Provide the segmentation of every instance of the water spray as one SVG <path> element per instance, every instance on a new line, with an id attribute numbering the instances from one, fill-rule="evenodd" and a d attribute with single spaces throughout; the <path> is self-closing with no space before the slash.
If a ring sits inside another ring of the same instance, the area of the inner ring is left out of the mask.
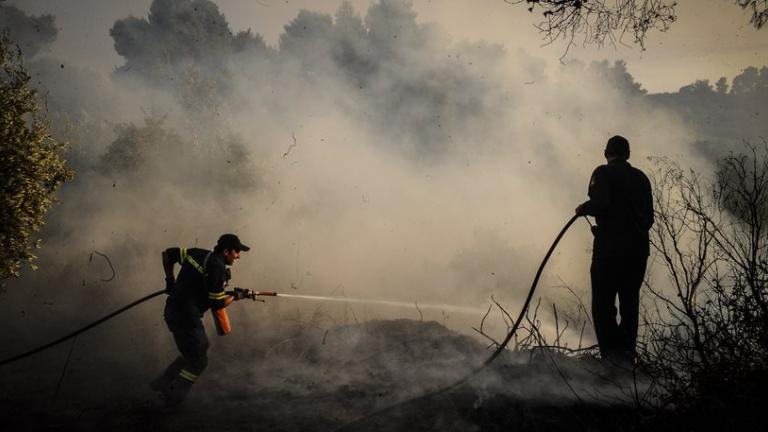
<path id="1" fill-rule="evenodd" d="M 321 301 L 336 302 L 352 304 L 368 304 L 395 307 L 415 307 L 419 309 L 440 310 L 450 312 L 472 314 L 484 313 L 485 309 L 444 304 L 421 304 L 417 302 L 412 303 L 388 300 L 339 297 L 312 295 L 307 295 L 280 293 L 268 291 L 255 291 L 236 287 L 234 291 L 229 291 L 228 294 L 242 298 L 248 298 L 256 301 L 261 300 L 256 297 L 265 296 L 288 298 L 315 301 Z"/>

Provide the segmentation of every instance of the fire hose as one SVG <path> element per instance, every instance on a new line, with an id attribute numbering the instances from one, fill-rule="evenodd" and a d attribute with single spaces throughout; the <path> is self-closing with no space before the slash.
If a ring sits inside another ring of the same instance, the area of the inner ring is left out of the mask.
<path id="1" fill-rule="evenodd" d="M 548 261 L 562 237 L 576 220 L 580 215 L 574 215 L 565 225 L 558 234 L 548 250 L 539 267 L 534 278 L 524 303 L 516 320 L 503 341 L 497 347 L 491 355 L 482 363 L 462 378 L 450 384 L 428 392 L 419 396 L 407 399 L 388 406 L 366 415 L 343 426 L 335 430 L 335 432 L 341 432 L 350 430 L 360 423 L 373 417 L 383 415 L 407 404 L 426 399 L 445 393 L 458 387 L 463 384 L 486 368 L 503 352 L 510 341 L 517 331 L 525 316 L 542 273 Z"/>
<path id="2" fill-rule="evenodd" d="M 461 385 L 482 371 L 496 359 L 504 350 L 517 331 L 527 311 L 542 273 L 549 259 L 563 236 L 579 216 L 573 216 L 561 230 L 549 248 L 536 273 L 524 303 L 516 320 L 503 341 L 485 361 L 465 376 L 451 384 L 429 392 L 423 395 L 400 402 L 367 415 L 342 427 L 337 430 L 345 430 L 366 419 L 374 416 L 384 414 L 413 401 L 425 399 L 447 392 Z M 132 308 L 153 298 L 166 293 L 164 289 L 145 296 L 83 327 L 46 344 L 17 355 L 4 359 L 0 361 L 1 366 L 17 361 L 47 349 L 75 337 L 108 320 Z M 275 292 L 243 290 L 238 293 L 243 298 L 248 298 L 255 301 L 258 296 L 280 296 Z M 234 295 L 237 291 L 230 291 L 226 294 Z"/>
<path id="3" fill-rule="evenodd" d="M 0 360 L 0 366 L 17 361 L 52 347 L 65 341 L 75 337 L 124 312 L 159 295 L 166 294 L 166 290 L 161 290 L 145 296 L 105 316 L 81 328 L 39 347 L 30 350 L 12 357 Z M 240 290 L 242 297 L 257 300 L 255 296 L 277 296 L 277 293 L 271 292 L 263 292 L 247 290 L 236 288 L 236 290 Z M 235 294 L 235 291 L 227 291 L 227 294 L 231 295 Z"/>

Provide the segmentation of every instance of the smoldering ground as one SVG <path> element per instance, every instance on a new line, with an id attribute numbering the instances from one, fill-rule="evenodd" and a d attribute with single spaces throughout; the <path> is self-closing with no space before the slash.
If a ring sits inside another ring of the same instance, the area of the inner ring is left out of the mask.
<path id="1" fill-rule="evenodd" d="M 674 113 L 651 105 L 621 81 L 623 65 L 550 65 L 523 52 L 510 52 L 491 43 L 453 40 L 402 1 L 375 2 L 366 12 L 342 5 L 335 17 L 304 11 L 286 26 L 277 46 L 270 47 L 254 32 L 235 32 L 211 1 L 155 0 L 147 17 L 125 17 L 115 22 L 110 33 L 125 63 L 108 76 L 70 64 L 52 52 L 29 57 L 28 65 L 38 86 L 46 92 L 53 129 L 59 138 L 72 141 L 70 158 L 78 177 L 60 191 L 60 204 L 50 212 L 36 271 L 9 282 L 0 310 L 8 336 L 2 352 L 10 355 L 80 325 L 163 285 L 159 251 L 173 245 L 211 247 L 222 232 L 236 232 L 252 249 L 233 267 L 233 284 L 254 289 L 415 302 L 413 308 L 315 304 L 277 299 L 266 304 L 237 304 L 230 309 L 235 333 L 225 338 L 212 338 L 211 365 L 196 389 L 192 409 L 229 396 L 232 407 L 275 398 L 287 402 L 280 413 L 291 414 L 290 398 L 304 398 L 307 407 L 324 392 L 333 396 L 326 426 L 335 426 L 363 412 L 459 376 L 487 353 L 483 344 L 431 323 L 406 326 L 391 333 L 406 340 L 427 331 L 429 341 L 459 340 L 457 349 L 441 344 L 427 358 L 391 347 L 392 337 L 374 351 L 375 362 L 363 354 L 389 324 L 371 320 L 401 318 L 438 322 L 467 335 L 483 316 L 417 309 L 417 301 L 486 308 L 491 294 L 511 311 L 518 309 L 539 259 L 553 237 L 584 197 L 587 180 L 607 138 L 620 132 L 633 142 L 633 164 L 646 169 L 648 155 L 685 156 L 695 167 L 708 164 L 691 149 L 693 132 Z M 87 410 L 108 405 L 131 410 L 151 398 L 143 386 L 176 355 L 163 321 L 161 300 L 154 300 L 69 343 L 3 370 L 4 393 L 10 400 L 50 402 Z M 587 284 L 590 235 L 585 225 L 574 228 L 550 265 L 540 293 L 551 300 L 570 295 L 555 286 L 564 281 L 579 290 Z M 506 326 L 497 313 L 487 324 L 488 332 L 501 339 Z M 309 416 L 285 428 L 301 429 L 322 413 L 322 404 Z M 369 393 L 355 406 L 359 391 L 388 386 L 388 393 Z M 565 395 L 568 388 L 547 386 L 539 389 Z M 114 280 L 106 259 L 94 252 L 106 253 L 115 269 Z M 342 414 L 334 411 L 347 402 L 354 406 Z"/>

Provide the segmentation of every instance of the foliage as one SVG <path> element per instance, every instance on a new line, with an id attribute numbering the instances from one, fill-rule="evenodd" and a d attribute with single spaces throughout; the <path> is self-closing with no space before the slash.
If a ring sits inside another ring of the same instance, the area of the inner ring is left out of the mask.
<path id="1" fill-rule="evenodd" d="M 131 186 L 137 186 L 146 183 L 147 175 L 162 183 L 173 184 L 177 189 L 187 191 L 194 195 L 200 195 L 200 188 L 215 189 L 216 193 L 237 190 L 245 190 L 255 187 L 259 182 L 258 173 L 255 169 L 247 146 L 236 134 L 218 138 L 204 148 L 196 146 L 169 127 L 165 126 L 166 116 L 155 116 L 144 118 L 144 126 L 132 123 L 118 124 L 114 126 L 115 139 L 108 145 L 97 166 L 99 172 L 109 176 L 114 181 L 120 180 Z"/>
<path id="2" fill-rule="evenodd" d="M 615 61 L 612 67 L 605 59 L 601 62 L 592 62 L 589 67 L 588 72 L 602 82 L 628 96 L 637 96 L 646 94 L 647 92 L 639 82 L 635 81 L 634 77 L 628 72 L 626 63 L 621 60 Z"/>
<path id="3" fill-rule="evenodd" d="M 228 23 L 216 4 L 208 0 L 154 0 L 151 5 L 148 18 L 127 17 L 116 21 L 110 30 L 110 34 L 114 40 L 117 53 L 126 59 L 126 64 L 117 71 L 121 73 L 138 73 L 149 79 L 161 81 L 172 77 L 174 73 L 191 64 L 199 64 L 205 62 L 215 65 L 234 53 L 242 51 L 266 51 L 267 49 L 262 37 L 247 30 L 234 35 L 230 30 Z"/>
<path id="4" fill-rule="evenodd" d="M 310 65 L 322 63 L 323 59 L 327 59 L 331 49 L 333 28 L 332 18 L 328 15 L 320 13 L 301 10 L 296 17 L 284 27 L 284 33 L 280 35 L 279 43 L 280 51 L 301 60 L 303 64 Z"/>
<path id="5" fill-rule="evenodd" d="M 715 180 L 706 181 L 693 171 L 687 172 L 668 160 L 658 159 L 653 179 L 656 214 L 652 243 L 665 268 L 671 291 L 651 287 L 654 300 L 647 311 L 642 360 L 653 376 L 658 378 L 660 394 L 670 405 L 714 417 L 739 412 L 748 423 L 756 418 L 755 404 L 768 382 L 768 184 L 768 143 L 763 139 L 761 145 L 746 144 L 746 154 L 731 154 L 719 160 Z"/>
<path id="6" fill-rule="evenodd" d="M 53 43 L 57 36 L 58 31 L 56 27 L 54 17 L 50 14 L 37 17 L 28 16 L 23 11 L 12 5 L 5 5 L 0 2 L 0 30 L 8 31 L 10 38 L 18 44 L 24 56 L 30 58 L 36 55 L 40 51 Z"/>
<path id="7" fill-rule="evenodd" d="M 149 118 L 144 119 L 145 123 L 142 128 L 132 123 L 124 124 L 118 124 L 113 128 L 117 138 L 108 147 L 101 159 L 100 170 L 106 173 L 129 173 L 142 171 L 148 161 L 152 159 L 173 157 L 174 152 L 182 150 L 181 138 L 176 134 L 163 128 L 165 117 Z"/>
<path id="8" fill-rule="evenodd" d="M 334 18 L 335 25 L 334 29 L 335 33 L 334 37 L 336 42 L 333 46 L 331 55 L 336 65 L 343 70 L 356 86 L 361 87 L 367 82 L 367 77 L 373 73 L 373 63 L 369 47 L 368 36 L 368 31 L 360 17 L 348 1 L 344 1 L 339 7 Z"/>
<path id="9" fill-rule="evenodd" d="M 8 39 L 4 37 L 0 39 L 0 156 L 0 242 L 2 246 L 0 253 L 0 280 L 19 275 L 23 262 L 31 263 L 35 258 L 32 250 L 40 245 L 34 234 L 44 225 L 44 216 L 54 202 L 54 194 L 60 185 L 71 178 L 72 173 L 67 167 L 63 156 L 66 146 L 52 138 L 38 102 L 36 91 L 29 86 L 30 77 L 23 66 L 20 50 L 12 50 Z"/>
<path id="10" fill-rule="evenodd" d="M 125 59 L 125 64 L 116 70 L 116 77 L 139 77 L 155 85 L 171 89 L 179 98 L 184 108 L 191 113 L 211 117 L 219 115 L 218 109 L 224 96 L 230 95 L 232 78 L 238 68 L 232 61 L 239 55 L 268 57 L 271 53 L 261 35 L 252 33 L 250 29 L 233 34 L 225 17 L 211 0 L 153 0 L 147 18 L 130 17 L 117 20 L 110 30 L 116 52 Z"/>
<path id="11" fill-rule="evenodd" d="M 648 32 L 652 30 L 666 31 L 677 19 L 676 10 L 677 2 L 672 0 L 624 0 L 620 1 L 592 0 L 504 0 L 511 4 L 526 4 L 530 12 L 541 9 L 543 20 L 536 26 L 546 41 L 552 43 L 561 39 L 568 41 L 568 50 L 579 35 L 583 36 L 583 44 L 595 44 L 601 47 L 606 43 L 614 44 L 622 41 L 627 32 L 634 38 L 634 42 L 644 48 L 644 42 Z M 750 23 L 757 29 L 762 28 L 768 19 L 768 0 L 735 0 L 736 5 L 751 12 Z"/>
<path id="12" fill-rule="evenodd" d="M 768 20 L 768 1 L 764 0 L 736 0 L 736 2 L 741 8 L 751 12 L 750 22 L 755 28 L 759 29 L 763 27 Z"/>
<path id="13" fill-rule="evenodd" d="M 592 43 L 602 46 L 607 42 L 613 44 L 621 42 L 625 33 L 631 33 L 635 42 L 644 48 L 644 41 L 648 31 L 655 29 L 665 32 L 677 18 L 675 10 L 676 3 L 664 0 L 630 0 L 611 2 L 604 0 L 505 0 L 509 3 L 514 4 L 527 3 L 529 12 L 533 12 L 538 8 L 542 10 L 543 20 L 536 26 L 549 43 L 562 39 L 568 41 L 568 47 L 572 46 L 577 35 L 583 35 L 584 44 Z"/>
<path id="14" fill-rule="evenodd" d="M 700 144 L 699 149 L 714 161 L 729 151 L 738 149 L 740 142 L 732 137 L 742 137 L 753 139 L 762 136 L 768 136 L 768 122 L 763 121 L 762 117 L 768 95 L 768 67 L 757 68 L 750 66 L 733 78 L 730 87 L 726 78 L 722 77 L 712 86 L 708 80 L 698 80 L 693 83 L 680 88 L 678 92 L 648 95 L 650 102 L 658 107 L 668 108 L 680 117 L 683 122 L 691 128 L 695 135 L 692 139 Z"/>

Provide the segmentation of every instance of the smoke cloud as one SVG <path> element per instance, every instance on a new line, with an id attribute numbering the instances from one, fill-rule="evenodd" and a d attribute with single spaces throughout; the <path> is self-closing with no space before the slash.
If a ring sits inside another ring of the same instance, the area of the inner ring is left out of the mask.
<path id="1" fill-rule="evenodd" d="M 116 21 L 110 33 L 124 61 L 109 78 L 74 68 L 55 69 L 56 59 L 47 57 L 29 65 L 49 94 L 58 135 L 73 142 L 72 159 L 78 172 L 76 181 L 65 187 L 45 234 L 39 270 L 8 290 L 21 293 L 38 286 L 58 304 L 62 297 L 83 298 L 63 290 L 47 291 L 48 277 L 62 280 L 53 266 L 70 266 L 77 291 L 100 290 L 99 301 L 109 304 L 158 286 L 162 273 L 156 255 L 168 245 L 211 246 L 221 232 L 233 231 L 255 246 L 234 269 L 235 283 L 257 289 L 283 290 L 424 302 L 437 298 L 480 307 L 494 294 L 514 309 L 549 241 L 584 196 L 585 184 L 607 137 L 620 132 L 632 140 L 634 159 L 642 168 L 645 156 L 686 148 L 688 130 L 661 112 L 654 110 L 640 97 L 639 84 L 627 86 L 625 66 L 573 64 L 551 67 L 523 52 L 507 53 L 503 47 L 482 42 L 453 41 L 437 26 L 420 22 L 408 1 L 384 1 L 373 4 L 364 16 L 343 2 L 334 17 L 304 10 L 287 24 L 276 48 L 267 47 L 258 33 L 232 31 L 215 4 L 209 1 L 154 0 L 146 18 L 130 17 Z M 576 230 L 553 263 L 550 275 L 584 287 L 589 235 Z M 83 260 L 95 249 L 110 254 L 119 272 L 115 282 L 90 287 L 95 264 Z M 416 315 L 416 311 L 376 310 L 384 316 Z M 456 322 L 479 317 L 448 317 Z"/>
<path id="2" fill-rule="evenodd" d="M 235 232 L 252 247 L 233 268 L 234 284 L 258 290 L 487 307 L 491 294 L 513 312 L 520 306 L 540 258 L 577 205 L 585 200 L 590 170 L 600 164 L 604 142 L 615 133 L 629 137 L 633 164 L 647 170 L 649 156 L 685 157 L 692 166 L 707 167 L 709 158 L 695 146 L 697 131 L 676 112 L 673 104 L 656 104 L 630 76 L 624 63 L 550 64 L 524 51 L 508 52 L 503 46 L 483 41 L 452 40 L 442 29 L 416 14 L 408 1 L 381 0 L 362 12 L 343 2 L 334 16 L 306 10 L 287 23 L 276 47 L 268 46 L 258 32 L 233 30 L 214 2 L 207 0 L 153 0 L 146 16 L 117 19 L 110 31 L 116 51 L 125 61 L 108 76 L 73 65 L 64 67 L 54 53 L 27 63 L 38 85 L 47 95 L 55 135 L 72 143 L 70 158 L 78 177 L 61 191 L 60 203 L 50 214 L 38 263 L 41 269 L 9 283 L 0 311 L 9 334 L 24 335 L 9 342 L 4 352 L 13 352 L 164 286 L 159 252 L 170 245 L 212 247 L 220 233 Z M 145 364 L 160 365 L 174 354 L 157 301 L 77 341 L 93 350 L 90 363 L 116 361 L 127 367 L 137 357 Z M 420 318 L 418 309 L 316 305 L 277 299 L 263 306 L 235 305 L 233 344 L 253 344 L 252 333 L 321 312 L 338 324 L 380 318 Z M 591 236 L 587 227 L 576 224 L 552 261 L 540 291 L 546 299 L 561 299 L 569 294 L 556 286 L 567 283 L 580 293 L 586 288 Z M 481 317 L 426 310 L 423 316 L 469 334 Z M 35 54 L 56 35 L 47 30 L 28 51 Z M 28 29 L 54 20 L 48 17 L 14 21 Z M 502 338 L 505 325 L 497 316 L 489 331 Z M 96 251 L 106 254 L 114 266 L 116 279 L 105 282 L 112 270 Z M 134 351 L 115 361 L 114 350 L 128 346 Z"/>

